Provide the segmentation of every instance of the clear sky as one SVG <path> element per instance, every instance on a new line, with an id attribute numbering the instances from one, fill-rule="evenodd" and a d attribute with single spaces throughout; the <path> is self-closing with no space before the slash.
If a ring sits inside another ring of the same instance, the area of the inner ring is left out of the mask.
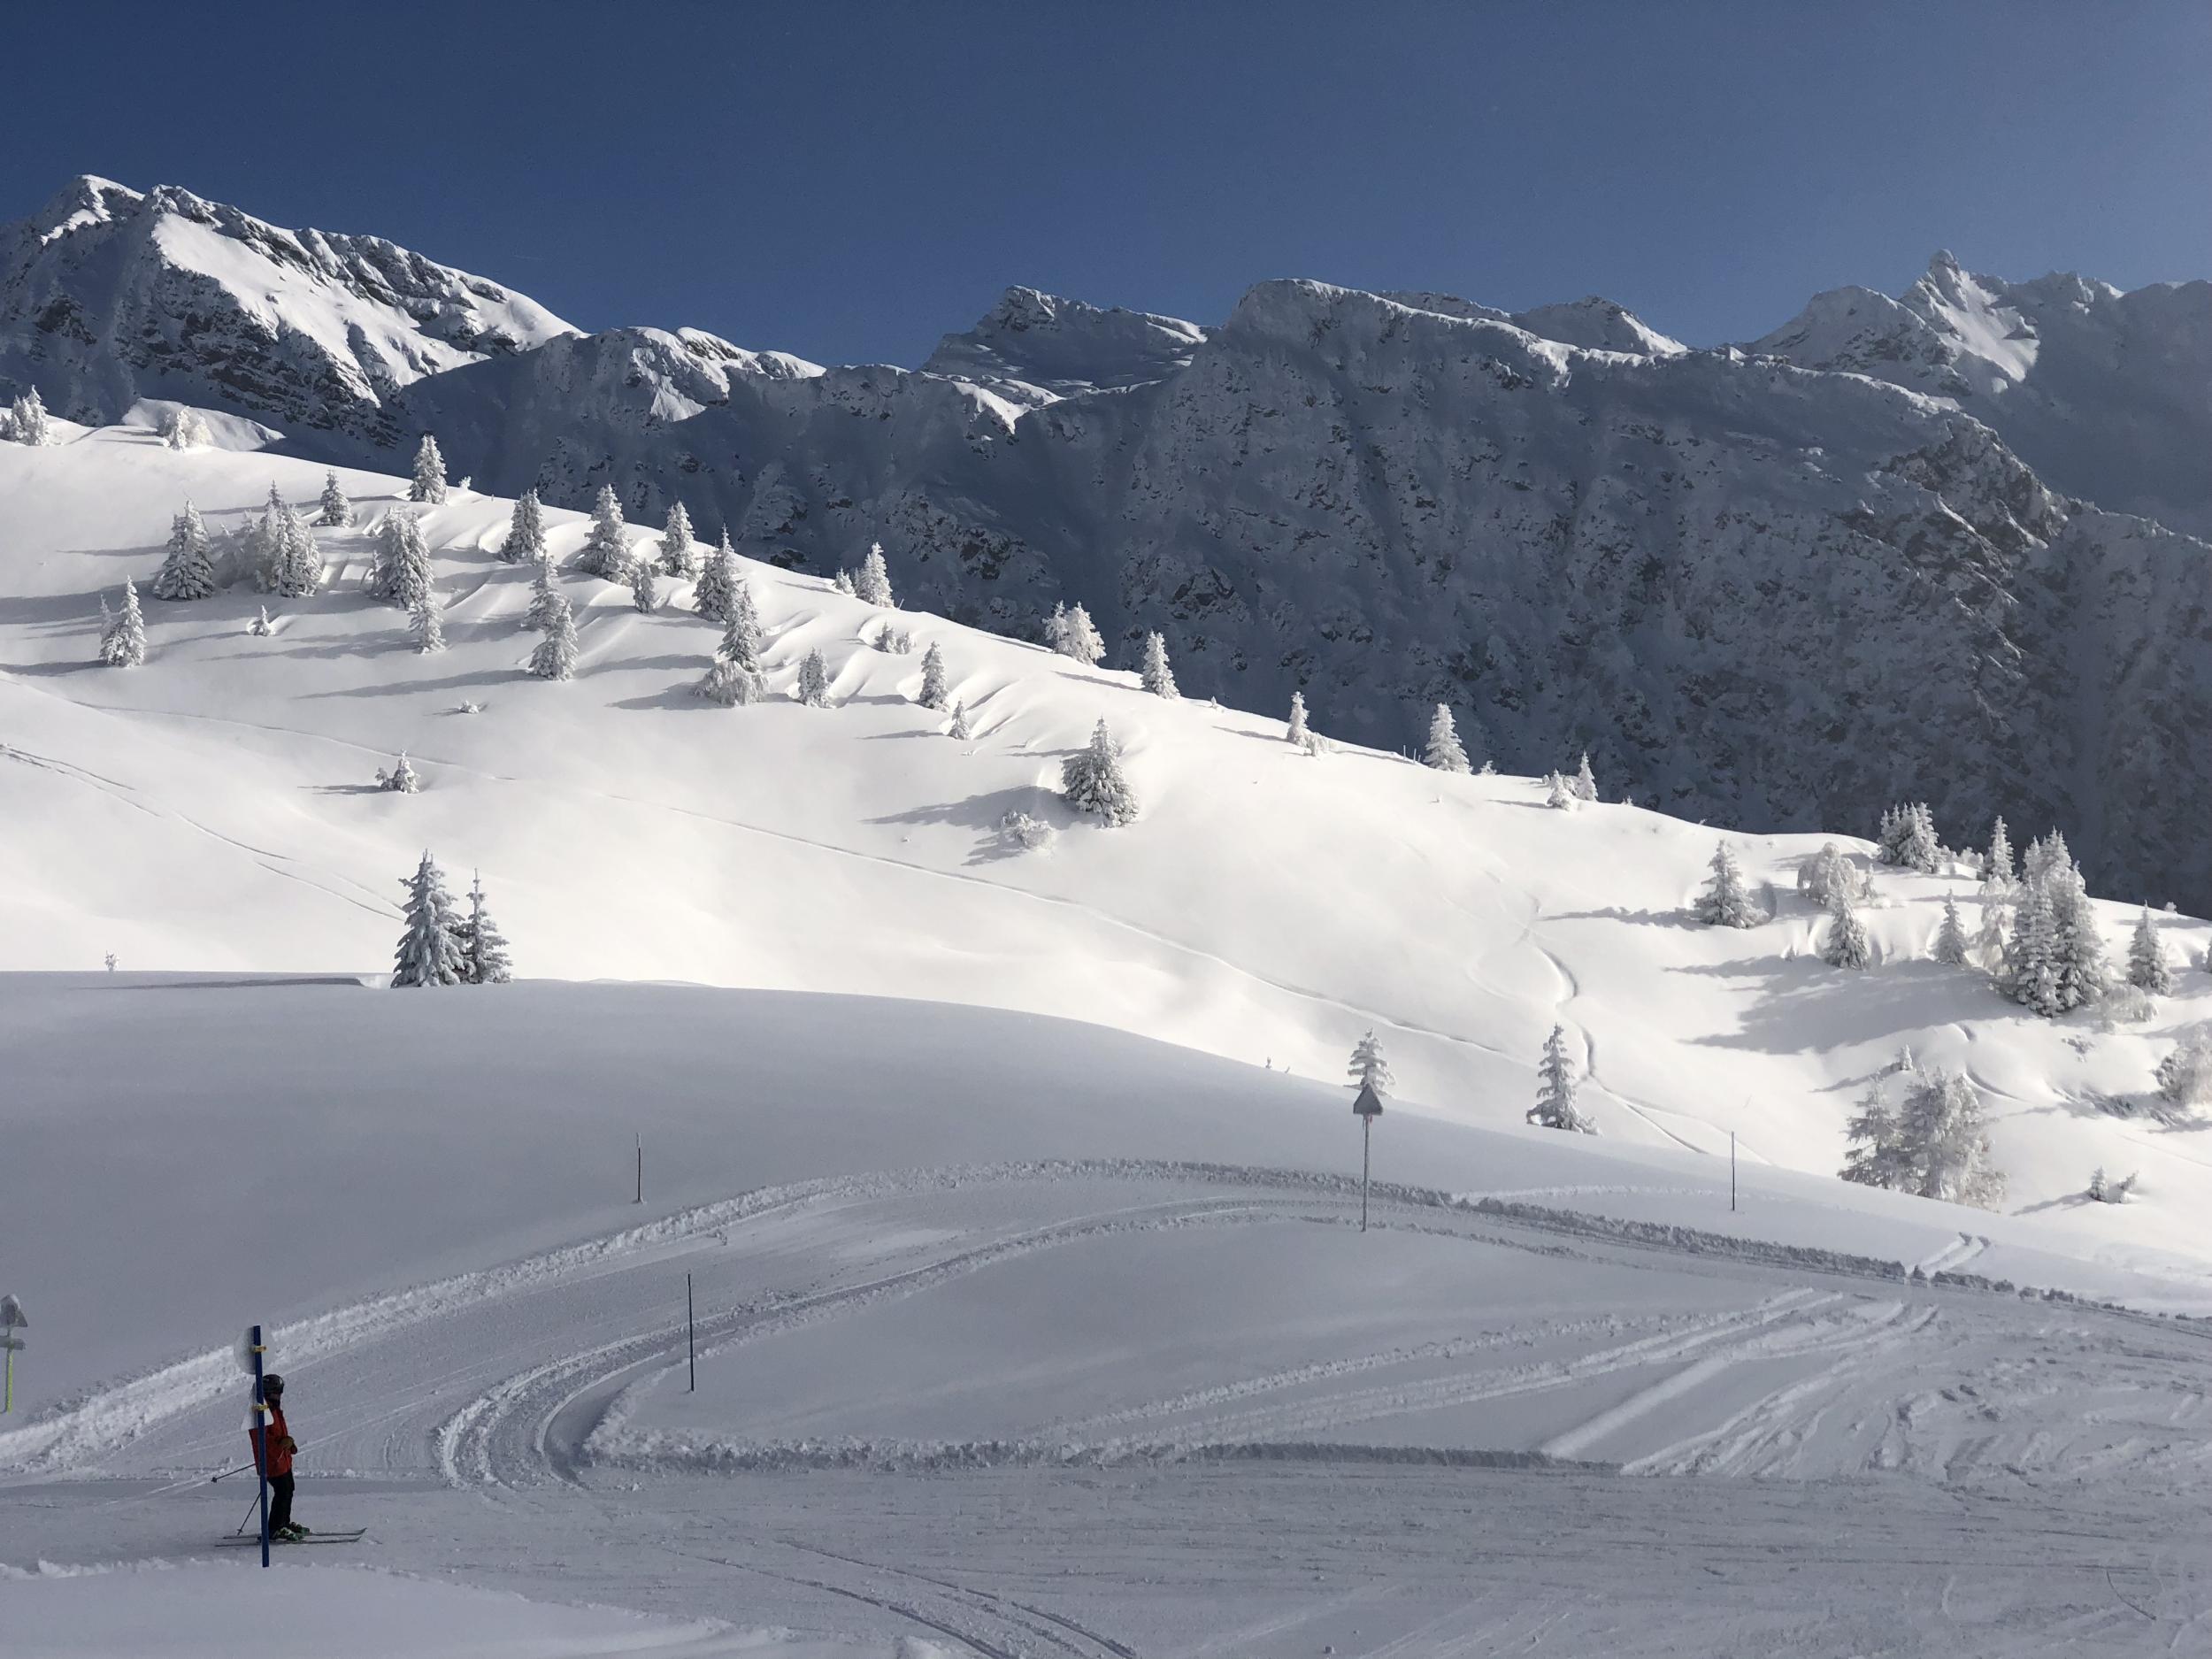
<path id="1" fill-rule="evenodd" d="M 1439 288 L 1509 309 L 1601 292 L 1694 344 L 1750 337 L 1786 320 L 1815 290 L 1851 281 L 1896 291 L 1947 245 L 1970 267 L 2017 277 L 2070 268 L 2123 285 L 2212 275 L 2212 0 L 1868 4 L 1859 0 L 1479 4 L 1029 0 L 1029 4 L 103 4 L 10 7 L 0 58 L 0 219 L 30 211 L 76 173 L 180 185 L 282 224 L 375 233 L 523 289 L 580 326 L 686 325 L 822 360 L 918 363 L 941 333 L 969 326 L 1009 283 L 1213 322 L 1256 280 L 1297 274 L 1363 287 Z"/>

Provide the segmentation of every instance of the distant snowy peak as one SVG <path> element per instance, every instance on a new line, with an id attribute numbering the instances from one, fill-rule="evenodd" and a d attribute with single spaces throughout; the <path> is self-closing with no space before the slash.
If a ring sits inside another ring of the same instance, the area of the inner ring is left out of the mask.
<path id="1" fill-rule="evenodd" d="M 383 406 L 396 391 L 429 374 L 532 348 L 576 331 L 534 301 L 482 278 L 438 264 L 381 238 L 285 229 L 171 186 L 142 193 L 88 175 L 75 180 L 31 218 L 0 228 L 0 391 L 35 382 L 55 411 L 76 420 L 113 422 L 142 398 L 170 398 L 270 419 L 284 428 L 340 432 L 383 442 L 395 437 Z"/>
<path id="2" fill-rule="evenodd" d="M 1574 302 L 1546 305 L 1514 314 L 1510 320 L 1519 326 L 1543 338 L 1586 349 L 1665 358 L 1686 354 L 1688 346 L 1650 327 L 1634 314 L 1616 303 L 1594 295 Z"/>
<path id="3" fill-rule="evenodd" d="M 1855 286 L 1821 294 L 1795 319 L 1748 348 L 1809 368 L 1865 374 L 1949 401 L 1989 426 L 2052 483 L 2106 507 L 2151 517 L 2200 536 L 2212 533 L 2212 470 L 2202 460 L 2212 449 L 2212 283 L 2158 284 L 2127 291 L 2065 273 L 2020 283 L 1967 271 L 1948 250 L 1937 253 L 1924 275 L 1896 298 Z"/>
<path id="4" fill-rule="evenodd" d="M 1017 403 L 1033 407 L 1087 391 L 1126 389 L 1160 380 L 1187 366 L 1208 336 L 1203 327 L 1180 319 L 1117 308 L 1104 309 L 1019 286 L 1008 288 L 996 307 L 969 331 L 945 335 L 921 372 L 975 381 Z"/>

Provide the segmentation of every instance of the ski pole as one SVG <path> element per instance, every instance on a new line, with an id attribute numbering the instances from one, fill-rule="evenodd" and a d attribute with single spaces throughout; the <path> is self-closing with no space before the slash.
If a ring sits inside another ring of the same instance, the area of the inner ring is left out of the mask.
<path id="1" fill-rule="evenodd" d="M 247 1523 L 252 1520 L 260 1501 L 257 1495 L 254 1504 L 250 1506 L 245 1517 L 231 1536 L 241 1537 L 245 1535 Z"/>
<path id="2" fill-rule="evenodd" d="M 210 1483 L 213 1484 L 231 1476 L 252 1470 L 256 1465 L 250 1463 L 209 1477 Z"/>

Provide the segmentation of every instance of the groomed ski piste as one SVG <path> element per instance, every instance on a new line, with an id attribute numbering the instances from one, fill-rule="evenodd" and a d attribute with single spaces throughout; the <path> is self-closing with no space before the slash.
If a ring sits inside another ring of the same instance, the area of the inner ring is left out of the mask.
<path id="1" fill-rule="evenodd" d="M 586 662 L 566 686 L 522 675 L 528 574 L 495 560 L 508 504 L 461 494 L 427 515 L 451 648 L 426 657 L 355 583 L 395 480 L 345 473 L 364 524 L 324 534 L 332 581 L 249 636 L 258 594 L 147 608 L 152 653 L 138 670 L 85 666 L 96 593 L 140 578 L 187 493 L 220 528 L 278 488 L 306 503 L 322 474 L 250 452 L 173 453 L 119 428 L 0 454 L 7 579 L 0 610 L 1 835 L 20 879 L 0 894 L 0 1119 L 9 1156 L 0 1271 L 34 1318 L 1 1448 L 0 1553 L 12 1653 L 233 1652 L 241 1640 L 319 1653 L 964 1653 L 1011 1655 L 2179 1652 L 2208 1639 L 2200 1510 L 2212 1424 L 2202 1135 L 2093 1110 L 2090 1092 L 2139 1093 L 2212 983 L 2193 969 L 2142 1025 L 2036 1021 L 1920 953 L 1951 878 L 1878 873 L 1878 968 L 1849 976 L 1815 959 L 1793 864 L 1821 839 L 1730 837 L 1777 918 L 1732 933 L 1682 920 L 1717 833 L 1616 803 L 1553 812 L 1529 779 L 1451 778 L 1347 746 L 1309 758 L 1262 718 L 1145 696 L 1132 679 L 917 614 L 911 658 L 869 644 L 884 615 L 805 575 L 749 567 L 780 691 L 808 648 L 830 657 L 836 706 L 719 709 L 690 695 L 715 630 L 573 575 Z M 1982 1084 L 2012 1193 L 1993 1213 L 1835 1182 L 1849 1102 L 1901 1044 Z M 283 1555 L 266 1578 L 217 1541 L 241 1525 L 243 1400 L 231 1342 L 265 1320 L 301 1448 L 301 1518 L 366 1539 Z M 480 869 L 525 981 L 418 995 L 380 988 L 403 876 L 427 845 L 460 880 Z M 1125 742 L 1143 816 L 1112 832 L 1078 824 L 1050 798 L 1060 759 L 1102 714 Z M 1343 1054 L 1372 1025 L 1396 1071 L 1364 1234 Z M 1596 1139 L 1523 1127 L 1536 1050 L 1555 1020 L 1573 1033 Z M 974 724 L 964 744 L 910 697 L 933 640 Z M 1063 827 L 1048 851 L 1003 850 L 997 820 L 1018 808 Z M 2078 1202 L 2093 1165 L 2144 1174 L 2136 1203 Z M 403 747 L 426 785 L 411 797 L 366 787 Z M 2177 965 L 2208 930 L 2162 918 Z"/>

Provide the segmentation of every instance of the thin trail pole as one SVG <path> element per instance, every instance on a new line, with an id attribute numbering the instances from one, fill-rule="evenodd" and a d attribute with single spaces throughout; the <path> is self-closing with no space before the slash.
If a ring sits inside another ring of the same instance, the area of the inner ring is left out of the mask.
<path id="1" fill-rule="evenodd" d="M 636 1189 L 634 1202 L 642 1205 L 642 1156 L 641 1133 L 637 1137 L 636 1156 Z"/>
<path id="2" fill-rule="evenodd" d="M 1363 1118 L 1363 1175 L 1360 1231 L 1365 1233 L 1368 1225 L 1368 1203 L 1371 1145 L 1371 1119 Z"/>
<path id="3" fill-rule="evenodd" d="M 687 1271 L 687 1348 L 689 1362 L 689 1389 L 695 1392 L 695 1323 L 694 1312 L 693 1285 L 693 1275 Z"/>
<path id="4" fill-rule="evenodd" d="M 1731 1132 L 1731 1212 L 1735 1213 L 1738 1208 L 1737 1193 L 1737 1137 L 1735 1132 Z"/>
<path id="5" fill-rule="evenodd" d="M 269 1414 L 265 1394 L 265 1342 L 263 1327 L 257 1324 L 251 1327 L 249 1337 L 252 1363 L 254 1428 L 252 1437 L 257 1473 L 257 1501 L 259 1507 L 261 1562 L 265 1570 L 270 1564 L 270 1544 L 268 1500 L 268 1430 Z"/>

